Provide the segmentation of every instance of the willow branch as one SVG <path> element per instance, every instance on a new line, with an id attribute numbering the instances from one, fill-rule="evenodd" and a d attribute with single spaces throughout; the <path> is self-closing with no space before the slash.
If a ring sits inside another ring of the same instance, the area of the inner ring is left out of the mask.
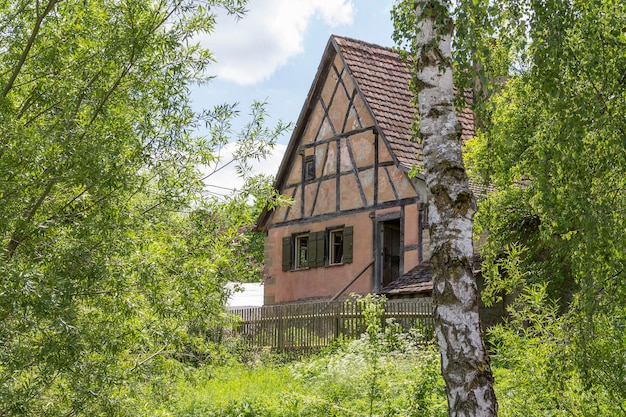
<path id="1" fill-rule="evenodd" d="M 52 8 L 61 0 L 50 0 L 47 5 L 42 14 L 37 17 L 37 20 L 25 47 L 21 55 L 19 60 L 1 94 L 2 99 L 6 97 L 12 88 L 14 83 L 22 69 L 28 55 L 34 44 L 36 38 L 40 30 L 43 21 L 52 10 Z"/>

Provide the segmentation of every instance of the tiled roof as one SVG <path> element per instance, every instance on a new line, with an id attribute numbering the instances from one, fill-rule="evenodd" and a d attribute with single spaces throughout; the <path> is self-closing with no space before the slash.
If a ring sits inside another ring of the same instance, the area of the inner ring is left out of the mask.
<path id="1" fill-rule="evenodd" d="M 393 281 L 383 288 L 380 293 L 389 296 L 396 296 L 414 294 L 418 294 L 431 295 L 433 288 L 431 263 L 427 261 L 415 267 L 397 279 Z M 482 260 L 478 254 L 475 254 L 472 260 L 472 266 L 474 275 L 480 274 Z"/>
<path id="2" fill-rule="evenodd" d="M 382 289 L 380 293 L 390 296 L 395 296 L 409 294 L 416 294 L 423 293 L 430 294 L 433 288 L 432 275 L 432 271 L 428 262 L 424 262 L 410 270 L 401 277 L 393 281 Z"/>
<path id="3" fill-rule="evenodd" d="M 413 134 L 411 126 L 414 119 L 415 109 L 411 103 L 413 96 L 409 89 L 409 82 L 411 78 L 411 73 L 406 64 L 393 49 L 349 38 L 333 35 L 334 40 L 338 46 L 348 66 L 349 70 L 359 86 L 394 154 L 398 161 L 404 168 L 409 169 L 414 165 L 421 165 L 421 146 L 415 141 L 411 140 Z M 474 136 L 474 116 L 469 108 L 457 113 L 457 117 L 462 127 L 462 139 L 466 140 Z"/>

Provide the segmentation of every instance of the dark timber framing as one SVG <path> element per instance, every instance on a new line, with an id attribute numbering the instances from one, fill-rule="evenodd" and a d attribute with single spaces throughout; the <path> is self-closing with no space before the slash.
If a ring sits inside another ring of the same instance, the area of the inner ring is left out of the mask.
<path id="1" fill-rule="evenodd" d="M 326 175 L 310 181 L 307 181 L 307 185 L 316 182 L 321 182 L 329 180 L 335 179 L 336 174 L 329 174 L 331 175 Z M 357 167 L 357 172 L 363 172 L 375 168 L 375 165 L 366 165 L 368 166 Z M 286 191 L 292 188 L 296 187 L 296 188 L 301 186 L 301 182 L 296 183 L 290 183 L 286 185 L 283 189 Z M 382 168 L 395 166 L 394 162 L 390 161 L 386 162 L 380 163 L 377 165 Z M 354 175 L 354 172 L 345 172 L 341 174 L 341 176 Z"/>
<path id="2" fill-rule="evenodd" d="M 336 143 L 336 165 L 335 169 L 336 187 L 336 205 L 335 209 L 338 213 L 341 209 L 340 204 L 340 195 L 341 183 L 340 179 L 341 175 L 341 139 L 339 138 Z"/>
<path id="3" fill-rule="evenodd" d="M 350 143 L 350 141 L 346 139 L 346 146 L 350 159 L 352 165 L 354 169 L 354 174 L 356 181 L 357 187 L 359 191 L 363 205 L 367 207 L 367 200 L 358 174 L 360 171 L 357 166 Z M 396 197 L 397 200 L 397 194 Z"/>
<path id="4" fill-rule="evenodd" d="M 374 164 L 374 184 L 373 197 L 373 201 L 375 205 L 378 203 L 378 191 L 379 183 L 378 185 L 379 167 L 379 137 L 378 130 L 375 126 L 373 129 L 374 137 L 374 159 L 375 157 Z"/>
<path id="5" fill-rule="evenodd" d="M 388 180 L 390 184 L 394 195 L 396 199 L 399 199 L 400 198 L 397 190 L 394 184 L 394 182 L 389 172 L 389 169 L 386 167 L 384 167 L 384 170 L 386 174 Z"/>
<path id="6" fill-rule="evenodd" d="M 271 277 L 264 289 L 266 303 L 273 304 L 297 302 L 309 298 L 331 298 L 344 292 L 340 288 L 351 287 L 351 291 L 361 294 L 394 288 L 391 284 L 428 258 L 428 233 L 423 229 L 427 216 L 425 204 L 427 188 L 423 176 L 410 177 L 411 166 L 421 167 L 420 146 L 411 140 L 414 110 L 406 85 L 412 78 L 393 50 L 342 37 L 331 36 L 295 126 L 274 182 L 275 190 L 294 199 L 292 207 L 266 208 L 260 216 L 257 228 L 266 233 L 265 251 L 267 275 Z M 294 272 L 292 265 L 295 255 L 294 236 L 310 230 L 308 238 L 309 265 Z M 342 229 L 343 239 L 349 235 L 352 239 L 349 246 L 344 239 L 343 252 L 332 250 L 343 241 L 334 231 Z M 348 246 L 352 247 L 353 262 L 338 262 Z M 406 283 L 403 279 L 394 285 Z"/>
<path id="7" fill-rule="evenodd" d="M 386 209 L 406 205 L 419 203 L 419 197 L 413 197 L 395 201 L 389 201 L 373 206 L 363 207 L 335 212 L 299 219 L 281 222 L 273 226 L 273 228 L 289 227 L 295 225 L 302 225 L 351 215 L 368 211 Z"/>

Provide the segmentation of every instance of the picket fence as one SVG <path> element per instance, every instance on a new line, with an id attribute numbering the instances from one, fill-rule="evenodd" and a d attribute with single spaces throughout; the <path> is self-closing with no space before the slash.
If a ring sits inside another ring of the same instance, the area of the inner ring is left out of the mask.
<path id="1" fill-rule="evenodd" d="M 292 304 L 233 309 L 231 313 L 235 320 L 234 330 L 250 347 L 265 348 L 281 351 L 303 351 L 316 350 L 330 345 L 336 339 L 340 337 L 352 339 L 357 338 L 364 332 L 366 327 L 362 304 L 353 300 L 331 302 L 320 301 Z M 384 323 L 391 318 L 402 327 L 406 329 L 417 327 L 427 330 L 433 327 L 433 306 L 430 298 L 418 298 L 412 299 L 386 300 L 383 318 Z"/>

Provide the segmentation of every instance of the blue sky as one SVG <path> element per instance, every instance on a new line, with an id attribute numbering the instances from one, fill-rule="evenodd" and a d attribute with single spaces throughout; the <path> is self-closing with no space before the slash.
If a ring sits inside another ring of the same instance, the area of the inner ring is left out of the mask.
<path id="1" fill-rule="evenodd" d="M 208 71 L 217 77 L 206 85 L 195 88 L 192 93 L 192 99 L 197 109 L 210 108 L 217 104 L 238 102 L 241 115 L 247 114 L 250 105 L 254 100 L 267 101 L 267 109 L 271 117 L 268 124 L 275 124 L 278 119 L 295 123 L 313 80 L 324 49 L 331 34 L 346 36 L 386 46 L 393 46 L 390 12 L 394 0 L 250 0 L 247 7 L 250 12 L 241 20 L 237 22 L 230 16 L 218 16 L 215 32 L 200 38 L 201 43 L 212 51 L 217 61 Z M 275 174 L 290 136 L 286 135 L 281 138 L 272 156 L 255 167 L 258 173 Z M 236 188 L 240 184 L 232 170 L 226 169 L 218 175 L 211 177 L 211 182 L 229 188 Z M 243 115 L 240 122 L 245 123 Z"/>

